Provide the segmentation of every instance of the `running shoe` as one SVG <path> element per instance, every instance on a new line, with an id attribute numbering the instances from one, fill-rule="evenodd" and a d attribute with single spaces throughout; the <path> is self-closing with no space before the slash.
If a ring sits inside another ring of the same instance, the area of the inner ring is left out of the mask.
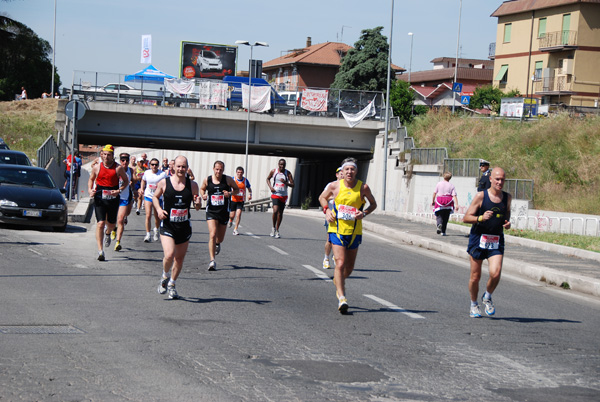
<path id="1" fill-rule="evenodd" d="M 470 311 L 470 317 L 473 318 L 482 318 L 480 310 L 479 305 L 474 305 L 476 306 L 471 306 Z"/>
<path id="2" fill-rule="evenodd" d="M 278 239 L 280 238 L 280 234 L 278 230 L 277 232 L 276 230 L 274 238 Z"/>
<path id="3" fill-rule="evenodd" d="M 324 258 L 323 263 L 323 269 L 329 269 L 331 267 L 330 264 L 329 258 Z"/>
<path id="4" fill-rule="evenodd" d="M 218 242 L 215 246 L 215 255 L 219 255 L 221 248 L 220 242 L 219 244 Z"/>
<path id="5" fill-rule="evenodd" d="M 437 226 L 437 233 L 438 235 L 442 233 L 442 226 L 443 225 L 439 224 Z"/>
<path id="6" fill-rule="evenodd" d="M 115 240 L 116 238 L 116 229 L 114 229 L 110 234 L 110 238 L 111 240 Z"/>
<path id="7" fill-rule="evenodd" d="M 179 297 L 175 287 L 175 285 L 171 285 L 167 286 L 168 295 L 168 299 L 178 299 Z"/>
<path id="8" fill-rule="evenodd" d="M 232 233 L 232 235 L 236 236 L 240 234 L 239 233 L 238 231 L 234 229 Z"/>
<path id="9" fill-rule="evenodd" d="M 116 241 L 116 243 L 114 249 L 115 251 L 119 251 L 123 248 L 122 247 L 120 243 L 120 241 Z"/>
<path id="10" fill-rule="evenodd" d="M 151 234 L 149 233 L 147 233 L 144 239 L 144 242 L 149 243 L 151 240 Z"/>
<path id="11" fill-rule="evenodd" d="M 495 308 L 493 304 L 492 299 L 487 299 L 482 297 L 482 302 L 485 306 L 485 311 L 486 315 L 491 316 L 493 316 L 495 313 Z"/>
<path id="12" fill-rule="evenodd" d="M 98 258 L 97 256 L 98 261 L 105 261 L 105 256 L 104 251 L 99 251 L 98 254 Z"/>
<path id="13" fill-rule="evenodd" d="M 167 285 L 169 281 L 169 278 L 162 278 L 159 283 L 158 289 L 158 293 L 161 294 L 165 294 L 167 291 Z"/>
<path id="14" fill-rule="evenodd" d="M 443 236 L 447 236 L 447 234 L 445 233 L 440 234 Z"/>
<path id="15" fill-rule="evenodd" d="M 153 241 L 157 242 L 158 240 L 159 242 L 159 233 L 158 229 L 155 228 L 153 234 Z"/>
<path id="16" fill-rule="evenodd" d="M 128 216 L 124 217 L 124 225 L 127 225 L 128 221 L 128 217 L 126 217 Z"/>
<path id="17" fill-rule="evenodd" d="M 271 237 L 274 237 L 276 232 L 275 228 L 272 228 L 272 230 L 270 234 Z"/>
<path id="18" fill-rule="evenodd" d="M 109 247 L 111 243 L 111 239 L 110 234 L 105 233 L 104 238 L 104 245 L 105 247 Z"/>
<path id="19" fill-rule="evenodd" d="M 341 297 L 339 300 L 338 311 L 342 314 L 347 314 L 349 306 L 348 305 L 347 300 L 345 297 Z"/>
<path id="20" fill-rule="evenodd" d="M 208 271 L 216 271 L 216 264 L 215 260 L 211 260 L 211 262 L 210 262 L 208 267 Z"/>
<path id="21" fill-rule="evenodd" d="M 140 215 L 140 209 L 138 209 L 140 208 L 136 209 L 136 215 Z"/>
<path id="22" fill-rule="evenodd" d="M 231 222 L 233 221 L 229 221 L 228 224 L 228 228 L 231 228 L 233 223 Z"/>

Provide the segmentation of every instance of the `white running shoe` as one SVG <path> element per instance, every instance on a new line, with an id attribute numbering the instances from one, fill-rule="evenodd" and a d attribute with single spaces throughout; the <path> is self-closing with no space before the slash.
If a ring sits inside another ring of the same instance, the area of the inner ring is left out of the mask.
<path id="1" fill-rule="evenodd" d="M 331 267 L 329 258 L 324 258 L 323 263 L 323 269 L 329 269 Z"/>
<path id="2" fill-rule="evenodd" d="M 159 233 L 158 229 L 155 228 L 153 234 L 153 241 L 155 242 L 159 241 Z"/>
<path id="3" fill-rule="evenodd" d="M 278 230 L 277 232 L 276 230 L 274 238 L 278 239 L 280 238 L 280 234 Z"/>
<path id="4" fill-rule="evenodd" d="M 167 285 L 169 281 L 169 278 L 161 278 L 160 283 L 159 281 L 158 292 L 160 294 L 165 294 L 167 291 Z"/>
<path id="5" fill-rule="evenodd" d="M 495 313 L 495 308 L 492 302 L 492 301 L 491 297 L 490 299 L 482 298 L 482 303 L 483 303 L 485 307 L 485 311 L 486 315 L 491 316 L 493 316 Z"/>
<path id="6" fill-rule="evenodd" d="M 105 247 L 109 247 L 111 243 L 111 238 L 110 233 L 108 234 L 105 233 L 104 238 L 104 245 Z"/>
<path id="7" fill-rule="evenodd" d="M 231 228 L 233 224 L 232 220 L 231 222 L 230 220 L 228 223 L 228 228 Z"/>
<path id="8" fill-rule="evenodd" d="M 140 208 L 136 209 L 136 215 L 140 215 L 140 209 L 138 209 Z"/>
<path id="9" fill-rule="evenodd" d="M 338 309 L 341 314 L 346 314 L 348 311 L 349 305 L 348 307 L 347 299 L 344 297 L 343 297 L 339 299 L 339 302 Z"/>
<path id="10" fill-rule="evenodd" d="M 98 258 L 97 256 L 98 261 L 105 261 L 105 255 L 104 251 L 99 251 L 98 254 Z"/>
<path id="11" fill-rule="evenodd" d="M 272 237 L 274 237 L 276 232 L 275 228 L 272 228 L 272 232 L 271 230 L 270 235 Z"/>
<path id="12" fill-rule="evenodd" d="M 220 243 L 217 243 L 215 246 L 215 255 L 219 255 L 220 251 L 221 251 L 221 247 Z"/>
<path id="13" fill-rule="evenodd" d="M 236 236 L 240 234 L 239 233 L 238 231 L 234 229 L 232 233 L 232 235 Z"/>
<path id="14" fill-rule="evenodd" d="M 167 286 L 168 295 L 168 299 L 178 299 L 179 297 L 175 287 L 175 285 L 171 285 Z"/>
<path id="15" fill-rule="evenodd" d="M 209 263 L 208 270 L 209 271 L 216 271 L 216 264 L 215 260 L 213 260 Z"/>
<path id="16" fill-rule="evenodd" d="M 144 242 L 149 243 L 151 240 L 151 234 L 149 233 L 147 233 L 144 239 Z"/>
<path id="17" fill-rule="evenodd" d="M 481 318 L 481 312 L 479 306 L 480 305 L 470 306 L 470 317 L 473 318 Z"/>

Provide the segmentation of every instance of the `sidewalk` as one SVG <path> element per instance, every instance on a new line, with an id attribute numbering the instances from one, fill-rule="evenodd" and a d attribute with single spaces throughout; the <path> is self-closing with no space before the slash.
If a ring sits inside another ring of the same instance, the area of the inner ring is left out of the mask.
<path id="1" fill-rule="evenodd" d="M 600 254 L 589 251 L 505 235 L 506 247 L 502 271 L 559 286 L 565 281 L 573 291 L 600 296 Z M 465 226 L 449 223 L 447 231 L 448 236 L 437 235 L 435 221 L 406 214 L 386 213 L 377 211 L 363 221 L 364 230 L 420 247 L 467 260 L 470 260 L 466 250 L 470 228 Z M 323 219 L 323 212 L 315 210 L 286 209 L 286 213 L 302 216 L 308 215 Z"/>

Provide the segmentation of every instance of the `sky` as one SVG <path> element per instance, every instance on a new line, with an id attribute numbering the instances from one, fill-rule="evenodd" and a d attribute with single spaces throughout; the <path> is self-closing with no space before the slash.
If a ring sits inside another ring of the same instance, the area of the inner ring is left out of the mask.
<path id="1" fill-rule="evenodd" d="M 254 1 L 240 0 L 219 1 L 97 0 L 57 0 L 56 22 L 55 63 L 63 85 L 70 86 L 74 71 L 104 72 L 128 74 L 135 73 L 148 65 L 140 63 L 142 34 L 152 34 L 152 65 L 171 75 L 179 76 L 181 41 L 234 45 L 236 40 L 268 42 L 269 47 L 254 47 L 253 56 L 265 63 L 284 54 L 289 50 L 305 47 L 308 36 L 312 38 L 312 44 L 328 42 L 342 42 L 352 46 L 359 39 L 362 30 L 383 26 L 383 35 L 390 38 L 392 0 L 305 0 L 298 2 L 267 0 Z M 412 32 L 412 55 L 411 72 L 432 69 L 431 60 L 437 57 L 456 57 L 460 0 L 395 0 L 392 37 L 392 63 L 408 69 L 411 57 L 411 38 L 407 33 Z M 497 18 L 489 17 L 503 1 L 497 0 L 462 0 L 459 58 L 487 59 L 489 43 L 495 42 Z M 42 38 L 53 44 L 54 14 L 55 0 L 0 0 L 0 13 L 26 25 Z M 238 70 L 247 70 L 250 56 L 250 47 L 241 45 L 238 51 Z"/>

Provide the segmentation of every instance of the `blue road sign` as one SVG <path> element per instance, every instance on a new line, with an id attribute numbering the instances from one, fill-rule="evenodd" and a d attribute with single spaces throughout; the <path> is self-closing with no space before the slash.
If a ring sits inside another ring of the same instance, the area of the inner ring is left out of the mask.
<path id="1" fill-rule="evenodd" d="M 453 92 L 457 92 L 458 93 L 462 92 L 463 83 L 454 83 L 453 88 Z"/>
<path id="2" fill-rule="evenodd" d="M 468 105 L 470 102 L 470 96 L 461 96 L 461 104 L 466 105 Z"/>

